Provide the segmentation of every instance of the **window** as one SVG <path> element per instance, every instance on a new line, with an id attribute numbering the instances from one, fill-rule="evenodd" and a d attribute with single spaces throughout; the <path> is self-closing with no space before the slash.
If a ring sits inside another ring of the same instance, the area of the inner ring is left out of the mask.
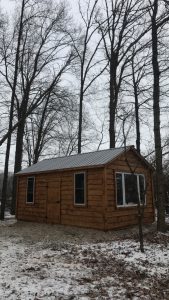
<path id="1" fill-rule="evenodd" d="M 145 202 L 145 180 L 144 175 L 140 174 L 120 173 L 116 173 L 116 188 L 117 194 L 116 192 L 117 198 L 117 205 L 120 206 L 128 206 L 137 205 L 137 204 L 139 200 L 141 204 Z"/>
<path id="2" fill-rule="evenodd" d="M 85 203 L 85 173 L 77 173 L 75 174 L 74 175 L 74 203 L 77 205 L 84 205 Z"/>
<path id="3" fill-rule="evenodd" d="M 27 197 L 26 202 L 29 203 L 34 203 L 34 188 L 35 178 L 33 177 L 29 177 L 27 180 Z"/>

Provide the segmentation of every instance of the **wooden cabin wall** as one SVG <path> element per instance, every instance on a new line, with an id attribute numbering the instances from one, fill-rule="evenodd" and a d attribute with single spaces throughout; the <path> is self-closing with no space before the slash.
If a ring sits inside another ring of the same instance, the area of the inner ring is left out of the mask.
<path id="1" fill-rule="evenodd" d="M 16 216 L 18 220 L 32 221 L 41 222 L 45 222 L 46 220 L 46 204 L 47 186 L 46 181 L 43 176 L 39 175 L 41 176 L 35 176 L 35 182 L 34 203 L 26 203 L 27 191 L 27 177 L 30 177 L 28 176 L 20 176 L 18 177 L 17 190 L 17 203 Z"/>
<path id="2" fill-rule="evenodd" d="M 86 176 L 86 205 L 82 206 L 74 205 L 74 174 L 77 173 L 73 170 L 47 174 L 39 174 L 35 175 L 35 200 L 34 204 L 26 204 L 26 196 L 27 176 L 18 176 L 17 211 L 17 217 L 19 220 L 40 221 L 54 223 L 60 223 L 60 224 L 77 226 L 89 228 L 104 229 L 104 201 L 105 197 L 104 193 L 105 189 L 104 174 L 104 168 L 93 168 L 86 170 L 81 170 L 78 172 L 85 172 Z M 48 219 L 47 212 L 49 192 L 50 185 L 56 186 L 56 181 L 58 185 L 58 179 L 59 181 L 59 186 L 60 190 L 59 195 L 59 199 L 55 200 L 60 203 L 59 211 L 60 217 L 60 221 L 56 222 L 56 218 L 53 213 L 53 218 Z"/>
<path id="3" fill-rule="evenodd" d="M 55 223 L 67 225 L 106 230 L 118 228 L 123 228 L 127 226 L 137 224 L 138 222 L 137 211 L 137 207 L 117 207 L 116 202 L 116 191 L 115 172 L 122 172 L 133 172 L 146 175 L 145 176 L 147 186 L 146 197 L 146 203 L 144 217 L 145 223 L 150 223 L 154 221 L 153 188 L 151 171 L 141 159 L 131 151 L 127 153 L 127 163 L 125 155 L 122 155 L 112 163 L 104 168 L 93 168 L 86 170 L 85 169 L 77 171 L 73 170 L 67 171 L 35 174 L 35 200 L 34 204 L 26 204 L 26 197 L 27 176 L 23 175 L 18 176 L 17 210 L 17 219 L 22 220 Z M 77 172 L 85 172 L 86 176 L 86 205 L 82 206 L 74 205 L 74 174 Z"/>
<path id="4" fill-rule="evenodd" d="M 105 219 L 106 220 L 105 227 L 106 230 L 117 228 L 125 228 L 126 226 L 138 224 L 138 214 L 137 207 L 132 206 L 128 207 L 117 207 L 116 202 L 116 183 L 115 172 L 126 172 L 131 173 L 131 171 L 136 173 L 145 175 L 146 189 L 146 202 L 144 214 L 144 223 L 152 223 L 154 220 L 154 210 L 153 195 L 152 172 L 149 167 L 148 169 L 144 162 L 139 159 L 137 155 L 136 155 L 131 151 L 127 153 L 127 162 L 125 154 L 122 155 L 107 167 L 105 171 L 105 180 L 106 184 L 105 191 L 106 198 Z"/>
<path id="5" fill-rule="evenodd" d="M 61 224 L 78 226 L 90 228 L 104 229 L 104 214 L 103 210 L 104 204 L 104 173 L 103 169 L 97 169 L 99 168 L 93 169 L 83 170 L 86 174 L 86 205 L 82 206 L 74 205 L 74 172 L 65 172 L 62 174 L 61 195 Z"/>

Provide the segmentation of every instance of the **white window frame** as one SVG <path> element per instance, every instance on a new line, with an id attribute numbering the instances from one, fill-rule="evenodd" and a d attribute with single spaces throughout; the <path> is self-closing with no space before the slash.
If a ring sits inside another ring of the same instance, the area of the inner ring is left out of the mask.
<path id="1" fill-rule="evenodd" d="M 132 173 L 126 172 L 116 172 L 115 175 L 115 181 L 116 179 L 116 174 L 121 174 L 122 176 L 122 188 L 123 200 L 123 204 L 121 205 L 120 206 L 117 202 L 117 183 L 116 183 L 115 187 L 116 185 L 116 206 L 119 207 L 128 207 L 137 206 L 137 204 L 128 204 L 126 203 L 125 188 L 125 175 L 132 175 Z M 144 191 L 146 186 L 145 183 L 145 175 L 141 173 L 134 173 L 133 175 L 137 176 L 137 185 L 139 200 L 141 206 L 143 204 L 140 201 L 140 189 L 139 180 L 139 176 L 143 176 L 144 180 Z M 145 194 L 145 198 L 144 205 L 146 205 L 146 192 Z"/>
<path id="2" fill-rule="evenodd" d="M 86 172 L 78 172 L 74 173 L 74 205 L 77 206 L 86 206 Z M 76 179 L 76 175 L 79 175 L 82 174 L 84 175 L 84 203 L 76 203 L 76 189 L 75 185 Z"/>
<path id="3" fill-rule="evenodd" d="M 27 177 L 27 182 L 26 195 L 26 204 L 30 204 L 30 205 L 34 204 L 35 190 L 35 176 L 29 176 L 31 177 Z M 29 179 L 32 179 L 33 177 L 33 201 L 32 202 L 28 201 L 27 202 L 28 198 L 28 183 Z"/>

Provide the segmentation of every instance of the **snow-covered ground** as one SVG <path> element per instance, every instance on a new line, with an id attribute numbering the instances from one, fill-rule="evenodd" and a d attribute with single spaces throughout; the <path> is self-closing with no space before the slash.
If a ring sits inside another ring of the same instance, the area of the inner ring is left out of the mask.
<path id="1" fill-rule="evenodd" d="M 80 229 L 63 226 L 17 222 L 13 219 L 8 219 L 4 222 L 0 222 L 0 299 L 18 300 L 59 299 L 79 299 L 83 300 L 94 299 L 111 299 L 115 300 L 132 299 L 134 300 L 145 299 L 169 299 L 169 234 L 157 234 L 153 230 L 145 232 L 145 254 L 140 253 L 136 229 L 134 230 L 120 231 L 104 233 L 99 231 Z"/>

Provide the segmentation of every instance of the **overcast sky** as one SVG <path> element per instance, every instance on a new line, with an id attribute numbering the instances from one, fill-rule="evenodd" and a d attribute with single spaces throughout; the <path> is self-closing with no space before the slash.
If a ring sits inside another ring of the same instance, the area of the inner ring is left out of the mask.
<path id="1" fill-rule="evenodd" d="M 0 5 L 4 11 L 8 12 L 11 15 L 13 15 L 16 2 L 20 2 L 23 0 L 0 0 Z M 81 21 L 80 20 L 80 18 L 78 18 L 78 4 L 77 6 L 78 0 L 65 0 L 66 3 L 69 3 L 72 8 L 72 13 L 77 24 L 77 20 Z M 4 169 L 3 168 L 4 160 L 4 155 L 2 155 L 5 149 L 5 143 L 2 148 L 1 146 L 0 153 L 0 170 Z M 15 149 L 15 145 L 12 145 L 11 152 L 12 155 L 10 157 L 10 170 L 14 169 L 13 168 L 14 158 Z M 105 100 L 105 95 L 101 94 L 100 96 L 100 100 L 101 98 Z M 94 101 L 94 108 L 96 111 L 96 104 Z M 100 105 L 101 101 L 98 105 L 98 110 L 99 112 Z M 54 3 L 58 2 L 58 0 L 53 0 Z M 82 4 L 86 2 L 83 0 L 81 0 Z M 102 115 L 100 118 L 100 122 L 102 122 Z M 150 140 L 150 131 L 148 134 Z M 48 0 L 49 2 L 52 0 Z M 104 109 L 107 109 L 108 105 L 107 107 Z M 96 116 L 94 113 L 94 117 Z M 41 0 L 42 2 L 44 1 L 42 0 Z M 145 134 L 144 137 L 145 139 Z M 91 103 L 90 105 L 92 105 Z M 146 144 L 146 141 L 145 142 Z M 105 145 L 104 146 L 105 148 Z"/>
<path id="2" fill-rule="evenodd" d="M 0 0 L 1 6 L 4 10 L 11 13 L 13 12 L 16 0 L 4 0 Z M 67 0 L 65 1 L 69 2 L 72 8 L 72 12 L 76 15 L 77 15 L 76 13 L 78 12 L 77 5 L 77 0 Z M 58 0 L 53 0 L 54 2 Z M 17 0 L 18 1 L 20 0 Z"/>
<path id="3" fill-rule="evenodd" d="M 12 11 L 14 7 L 15 1 L 7 0 L 1 0 L 0 3 L 1 3 L 1 7 L 8 12 L 12 12 Z"/>
<path id="4" fill-rule="evenodd" d="M 10 15 L 12 16 L 14 12 L 15 4 L 20 2 L 23 0 L 0 0 L 0 7 L 1 7 L 3 12 L 5 13 L 6 12 Z M 64 0 L 69 3 L 72 9 L 72 14 L 76 20 L 77 22 L 78 10 L 78 4 L 77 6 L 78 0 Z M 6 147 L 6 144 L 4 143 L 5 144 L 0 147 L 0 173 L 3 169 L 4 165 L 4 155 Z M 15 145 L 12 145 L 11 149 L 10 162 L 9 167 L 10 171 L 13 171 L 14 157 L 15 149 Z M 53 2 L 57 2 L 59 0 L 53 0 Z M 49 1 L 51 0 L 47 0 Z"/>

